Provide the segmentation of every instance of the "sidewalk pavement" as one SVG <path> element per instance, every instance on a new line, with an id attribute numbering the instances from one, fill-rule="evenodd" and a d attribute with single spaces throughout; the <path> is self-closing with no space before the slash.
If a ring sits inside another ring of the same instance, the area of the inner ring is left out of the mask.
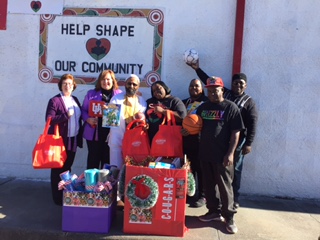
<path id="1" fill-rule="evenodd" d="M 182 239 L 188 240 L 205 239 L 210 239 L 265 240 L 317 240 L 320 235 L 320 201 L 310 200 L 300 200 L 284 199 L 256 196 L 241 196 L 240 201 L 241 206 L 235 218 L 239 230 L 237 234 L 229 234 L 225 229 L 225 224 L 220 222 L 215 222 L 203 223 L 198 220 L 198 216 L 206 213 L 206 207 L 194 208 L 186 207 L 186 226 L 189 230 Z M 123 222 L 123 211 L 117 211 L 116 218 L 113 222 L 109 234 L 77 233 L 62 232 L 61 228 L 62 216 L 62 207 L 54 205 L 51 198 L 50 183 L 45 181 L 30 180 L 0 177 L 0 240 L 14 240 L 18 239 L 29 240 L 38 240 L 75 239 L 79 240 L 86 239 L 134 239 L 144 239 L 149 240 L 159 239 L 163 240 L 176 239 L 180 237 L 136 235 L 125 234 L 122 230 Z"/>

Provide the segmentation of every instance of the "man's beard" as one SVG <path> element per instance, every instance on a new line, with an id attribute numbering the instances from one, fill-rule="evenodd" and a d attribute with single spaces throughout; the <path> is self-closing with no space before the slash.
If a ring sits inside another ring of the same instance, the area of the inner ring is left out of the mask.
<path id="1" fill-rule="evenodd" d="M 130 97 L 134 96 L 137 92 L 137 90 L 136 89 L 132 89 L 127 87 L 125 88 L 126 92 L 126 95 Z"/>

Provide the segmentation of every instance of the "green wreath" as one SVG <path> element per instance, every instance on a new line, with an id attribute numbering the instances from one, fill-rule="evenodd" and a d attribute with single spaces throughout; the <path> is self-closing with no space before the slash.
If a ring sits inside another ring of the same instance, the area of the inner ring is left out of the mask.
<path id="1" fill-rule="evenodd" d="M 140 175 L 133 177 L 130 181 L 127 186 L 126 193 L 126 195 L 132 207 L 138 208 L 147 209 L 154 207 L 157 201 L 159 194 L 159 188 L 157 183 L 150 177 L 146 175 Z"/>
<path id="2" fill-rule="evenodd" d="M 188 189 L 187 192 L 188 196 L 192 197 L 193 196 L 194 196 L 196 189 L 195 185 L 196 186 L 194 175 L 189 171 L 187 176 L 188 178 L 188 187 L 187 185 Z"/>

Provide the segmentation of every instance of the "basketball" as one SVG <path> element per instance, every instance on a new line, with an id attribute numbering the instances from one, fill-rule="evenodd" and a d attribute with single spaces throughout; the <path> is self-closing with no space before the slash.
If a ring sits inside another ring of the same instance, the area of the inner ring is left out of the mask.
<path id="1" fill-rule="evenodd" d="M 202 126 L 202 118 L 196 114 L 188 114 L 183 120 L 182 125 L 184 129 L 188 130 L 188 132 L 192 135 L 199 134 L 201 130 Z"/>

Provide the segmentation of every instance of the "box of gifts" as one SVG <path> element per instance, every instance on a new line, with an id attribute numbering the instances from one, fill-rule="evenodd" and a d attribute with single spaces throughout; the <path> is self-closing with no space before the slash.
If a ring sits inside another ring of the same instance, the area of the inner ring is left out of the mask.
<path id="1" fill-rule="evenodd" d="M 63 196 L 62 227 L 62 230 L 68 232 L 80 232 L 103 233 L 108 233 L 112 224 L 112 220 L 116 214 L 117 196 L 117 177 L 118 169 L 112 168 L 110 169 L 91 169 L 85 170 L 85 172 L 78 177 L 70 174 L 68 171 L 61 174 L 61 181 L 58 186 L 59 189 L 64 189 Z"/>
<path id="2" fill-rule="evenodd" d="M 62 230 L 68 232 L 80 232 L 103 233 L 108 233 L 110 229 L 112 222 L 116 212 L 116 203 L 117 205 L 116 197 L 117 191 L 115 186 L 110 193 L 105 193 L 107 192 L 102 193 L 70 191 L 64 191 L 63 196 L 62 226 Z"/>
<path id="3" fill-rule="evenodd" d="M 125 171 L 125 190 L 124 225 L 123 229 L 125 233 L 174 236 L 182 237 L 187 230 L 185 223 L 186 202 L 188 174 L 186 169 L 173 169 L 155 168 L 127 165 Z"/>

